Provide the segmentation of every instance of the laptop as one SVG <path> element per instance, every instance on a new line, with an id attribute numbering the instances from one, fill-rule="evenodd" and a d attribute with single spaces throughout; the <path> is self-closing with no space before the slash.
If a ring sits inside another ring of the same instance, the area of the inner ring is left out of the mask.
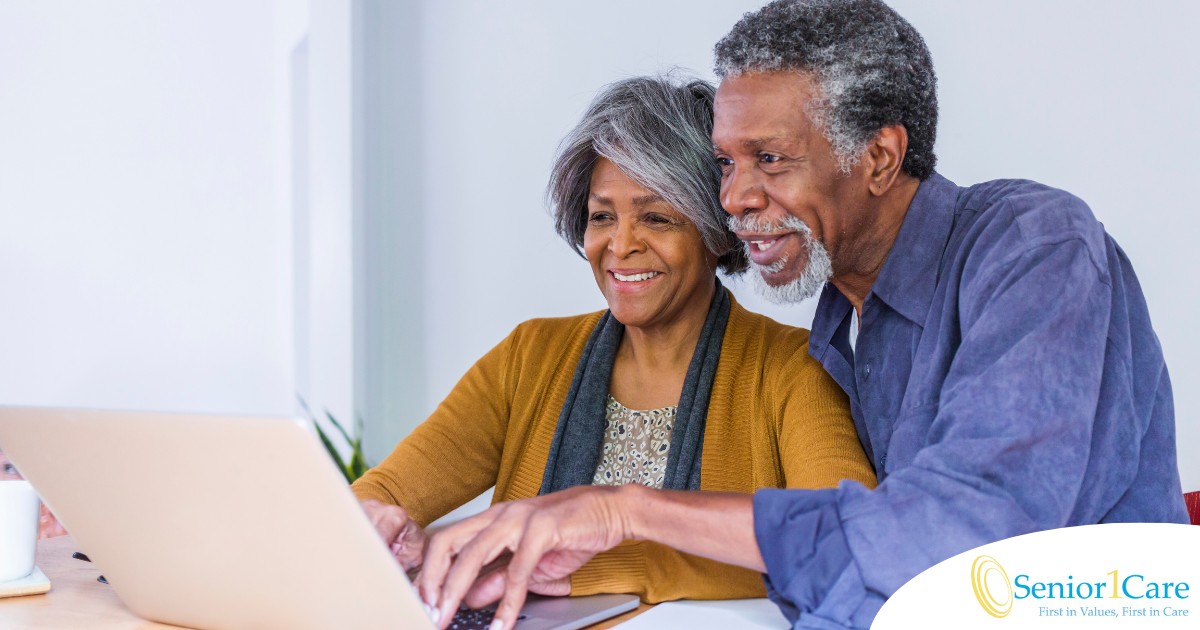
<path id="1" fill-rule="evenodd" d="M 216 630 L 252 629 L 433 628 L 412 585 L 375 531 L 305 419 L 40 408 L 0 407 L 0 447 L 30 482 L 132 612 L 144 618 L 177 625 Z M 571 598 L 542 598 L 527 604 L 516 627 L 521 630 L 576 629 L 636 608 L 639 600 L 630 594 Z"/>

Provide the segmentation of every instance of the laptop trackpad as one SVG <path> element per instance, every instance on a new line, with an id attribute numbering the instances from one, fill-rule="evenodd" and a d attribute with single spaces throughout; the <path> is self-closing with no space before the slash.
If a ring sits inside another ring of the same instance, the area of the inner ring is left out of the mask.
<path id="1" fill-rule="evenodd" d="M 637 608 L 639 600 L 636 596 L 623 594 L 600 595 L 581 597 L 545 597 L 530 594 L 521 612 L 525 618 L 516 624 L 516 630 L 572 630 L 584 627 Z"/>

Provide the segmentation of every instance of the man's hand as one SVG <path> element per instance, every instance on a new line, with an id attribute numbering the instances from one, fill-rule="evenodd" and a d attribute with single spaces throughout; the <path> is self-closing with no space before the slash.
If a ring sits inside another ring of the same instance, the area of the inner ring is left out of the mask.
<path id="1" fill-rule="evenodd" d="M 388 544 L 392 554 L 406 571 L 420 567 L 426 543 L 426 535 L 423 529 L 411 519 L 403 508 L 371 499 L 364 499 L 360 504 L 374 527 L 384 541 Z"/>
<path id="2" fill-rule="evenodd" d="M 417 582 L 418 591 L 440 628 L 447 627 L 464 597 L 470 605 L 477 606 L 501 598 L 494 618 L 498 628 L 512 629 L 528 591 L 545 594 L 567 594 L 570 590 L 568 576 L 598 553 L 614 547 L 628 537 L 626 523 L 617 504 L 622 489 L 602 486 L 581 486 L 548 495 L 496 505 L 480 514 L 450 526 L 434 535 L 426 546 L 424 564 Z M 484 569 L 507 552 L 513 553 L 507 564 L 490 574 Z"/>

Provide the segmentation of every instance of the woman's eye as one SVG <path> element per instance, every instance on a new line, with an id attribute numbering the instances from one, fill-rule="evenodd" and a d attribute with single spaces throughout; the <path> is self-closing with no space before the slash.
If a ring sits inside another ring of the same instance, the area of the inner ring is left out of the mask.
<path id="1" fill-rule="evenodd" d="M 659 214 L 648 214 L 643 220 L 652 227 L 662 227 L 675 225 L 677 222 L 670 217 Z"/>
<path id="2" fill-rule="evenodd" d="M 18 474 L 16 469 L 14 465 L 10 463 L 5 463 L 3 467 L 3 474 L 7 475 L 14 476 Z"/>
<path id="3" fill-rule="evenodd" d="M 598 212 L 590 215 L 587 222 L 594 224 L 601 224 L 607 222 L 612 217 L 607 213 L 602 212 Z"/>
<path id="4" fill-rule="evenodd" d="M 729 158 L 721 156 L 716 156 L 715 158 L 716 162 L 721 168 L 725 168 L 733 165 L 733 160 Z"/>

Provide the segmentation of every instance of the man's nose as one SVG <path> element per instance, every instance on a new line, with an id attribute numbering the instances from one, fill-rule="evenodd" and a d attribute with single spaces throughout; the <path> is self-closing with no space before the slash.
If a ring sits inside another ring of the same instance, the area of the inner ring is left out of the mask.
<path id="1" fill-rule="evenodd" d="M 739 168 L 735 166 L 723 180 L 721 187 L 721 202 L 726 212 L 733 216 L 741 218 L 747 214 L 765 209 L 767 204 L 767 197 L 764 190 L 762 179 L 753 169 Z"/>

